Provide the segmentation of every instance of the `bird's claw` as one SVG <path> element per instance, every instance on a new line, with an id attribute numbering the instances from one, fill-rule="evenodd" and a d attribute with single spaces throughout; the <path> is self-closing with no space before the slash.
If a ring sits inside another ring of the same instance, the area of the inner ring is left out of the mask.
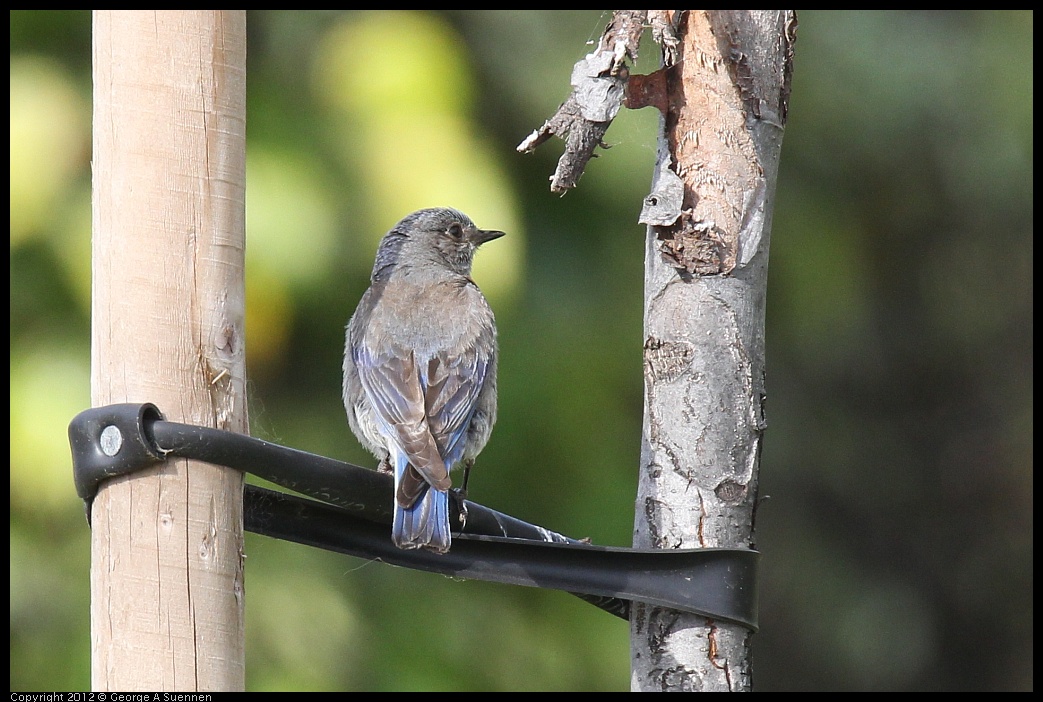
<path id="1" fill-rule="evenodd" d="M 459 528 L 462 531 L 466 524 L 468 511 L 466 505 L 467 492 L 465 488 L 453 488 L 448 491 L 449 496 L 456 504 L 458 510 Z"/>

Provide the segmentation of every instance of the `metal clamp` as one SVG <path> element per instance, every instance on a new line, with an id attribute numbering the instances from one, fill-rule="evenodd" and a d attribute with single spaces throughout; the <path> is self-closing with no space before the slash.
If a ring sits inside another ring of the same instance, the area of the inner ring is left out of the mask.
<path id="1" fill-rule="evenodd" d="M 390 475 L 231 432 L 165 421 L 159 409 L 149 403 L 113 405 L 86 410 L 75 417 L 69 427 L 75 485 L 90 518 L 91 503 L 103 481 L 154 466 L 171 457 L 200 460 L 249 473 L 314 499 L 307 499 L 246 484 L 244 492 L 244 527 L 251 532 L 387 563 L 463 578 L 565 590 L 619 617 L 628 618 L 631 601 L 680 610 L 757 629 L 756 575 L 759 552 L 747 549 L 639 549 L 593 546 L 469 501 L 450 500 L 452 524 L 460 524 L 460 503 L 466 509 L 466 520 L 447 555 L 394 548 L 389 536 L 393 485 Z"/>

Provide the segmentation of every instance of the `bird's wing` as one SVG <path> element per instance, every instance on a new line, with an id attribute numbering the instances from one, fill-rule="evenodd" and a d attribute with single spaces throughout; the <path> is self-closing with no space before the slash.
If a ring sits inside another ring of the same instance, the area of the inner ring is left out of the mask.
<path id="1" fill-rule="evenodd" d="M 370 401 L 376 418 L 384 433 L 409 460 L 410 465 L 420 474 L 427 483 L 439 490 L 447 490 L 451 485 L 446 463 L 443 459 L 430 426 L 420 374 L 412 352 L 395 353 L 392 349 L 375 353 L 364 344 L 357 344 L 352 350 L 361 383 Z M 422 491 L 420 484 L 414 484 L 397 498 L 404 507 L 410 507 Z"/>
<path id="2" fill-rule="evenodd" d="M 438 445 L 442 456 L 447 466 L 452 466 L 462 458 L 466 442 L 464 440 L 493 359 L 488 349 L 493 347 L 489 344 L 473 343 L 454 353 L 439 353 L 419 364 L 420 381 L 425 393 L 425 404 L 430 430 Z"/>

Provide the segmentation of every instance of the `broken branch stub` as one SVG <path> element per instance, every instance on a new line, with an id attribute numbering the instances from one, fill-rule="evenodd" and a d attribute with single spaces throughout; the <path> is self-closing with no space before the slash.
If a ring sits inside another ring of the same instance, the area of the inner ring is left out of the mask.
<path id="1" fill-rule="evenodd" d="M 623 104 L 628 75 L 627 60 L 635 61 L 648 10 L 617 10 L 603 33 L 596 50 L 577 62 L 573 69 L 571 81 L 573 89 L 569 97 L 545 123 L 522 141 L 516 150 L 527 154 L 555 134 L 566 142 L 565 151 L 559 160 L 554 175 L 550 178 L 552 192 L 564 193 L 576 185 L 596 147 L 607 148 L 602 140 L 609 126 Z"/>

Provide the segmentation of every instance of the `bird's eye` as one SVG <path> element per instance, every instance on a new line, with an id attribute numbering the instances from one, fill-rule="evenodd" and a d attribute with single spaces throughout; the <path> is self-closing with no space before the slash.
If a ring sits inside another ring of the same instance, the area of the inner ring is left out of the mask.
<path id="1" fill-rule="evenodd" d="M 463 229 L 459 223 L 454 223 L 448 228 L 447 233 L 454 239 L 458 239 L 462 238 L 463 234 Z"/>

